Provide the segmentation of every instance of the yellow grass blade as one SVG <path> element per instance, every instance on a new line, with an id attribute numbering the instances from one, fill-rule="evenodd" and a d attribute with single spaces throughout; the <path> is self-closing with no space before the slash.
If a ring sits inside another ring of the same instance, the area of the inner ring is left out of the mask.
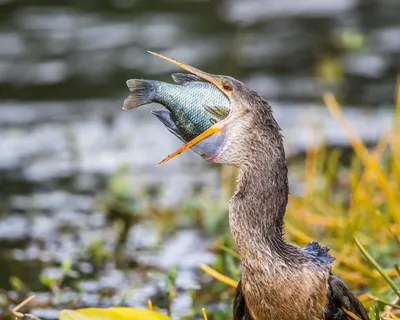
<path id="1" fill-rule="evenodd" d="M 398 318 L 391 312 L 387 310 L 386 311 L 390 318 L 394 320 L 398 320 Z"/>
<path id="2" fill-rule="evenodd" d="M 397 205 L 396 198 L 393 193 L 391 187 L 388 182 L 389 181 L 386 176 L 381 166 L 375 157 L 371 156 L 368 151 L 364 144 L 351 127 L 349 123 L 345 119 L 343 115 L 342 111 L 336 99 L 332 93 L 325 93 L 323 96 L 324 101 L 329 110 L 332 115 L 336 120 L 344 129 L 348 139 L 353 148 L 357 155 L 366 167 L 373 169 L 377 177 L 377 180 L 380 187 L 385 194 L 388 200 L 390 209 L 396 221 L 400 223 L 400 217 L 399 213 L 397 209 Z"/>
<path id="3" fill-rule="evenodd" d="M 388 305 L 397 309 L 400 309 L 400 305 L 393 304 L 392 302 L 382 299 L 381 298 L 370 295 L 368 295 L 369 298 L 374 301 L 379 302 L 383 304 Z"/>
<path id="4" fill-rule="evenodd" d="M 368 189 L 371 184 L 371 177 L 374 177 L 374 172 L 373 167 L 366 167 L 364 171 L 356 184 L 353 188 L 353 196 L 350 205 L 348 217 L 350 225 L 351 225 L 353 230 L 356 230 L 362 223 L 363 219 L 360 219 L 360 212 L 359 207 L 363 206 L 366 212 L 372 213 L 377 211 L 376 210 L 371 201 L 366 201 L 365 197 L 368 197 Z M 375 148 L 375 150 L 371 153 L 370 157 L 375 159 L 377 163 L 386 148 L 390 138 L 390 134 L 385 132 L 379 140 Z"/>
<path id="5" fill-rule="evenodd" d="M 11 312 L 13 313 L 16 318 L 24 318 L 26 317 L 35 320 L 39 319 L 35 316 L 31 314 L 25 314 L 18 311 L 30 302 L 35 299 L 36 295 L 32 295 L 17 305 L 17 306 L 13 308 Z"/>
<path id="6" fill-rule="evenodd" d="M 397 80 L 396 105 L 396 109 L 394 117 L 394 131 L 392 136 L 391 147 L 393 162 L 392 168 L 394 176 L 397 177 L 398 181 L 400 180 L 400 75 L 399 73 Z M 395 194 L 399 194 L 397 193 L 400 192 L 400 182 L 395 190 Z"/>
<path id="7" fill-rule="evenodd" d="M 206 313 L 205 308 L 202 308 L 202 311 L 204 320 L 208 320 L 208 318 Z"/>
<path id="8" fill-rule="evenodd" d="M 61 310 L 59 320 L 144 320 L 142 319 L 151 320 L 170 320 L 172 319 L 163 314 L 152 311 L 141 309 L 122 307 L 118 307 L 114 308 L 105 309 L 95 308 L 90 308 L 74 310 Z"/>
<path id="9" fill-rule="evenodd" d="M 390 312 L 393 307 L 391 306 L 387 306 L 386 305 L 385 310 L 381 316 L 382 319 L 386 319 L 388 316 Z M 399 301 L 399 297 L 396 296 L 391 302 L 393 304 L 397 304 Z"/>
<path id="10" fill-rule="evenodd" d="M 366 160 L 368 157 L 368 153 L 367 149 L 361 140 L 356 134 L 353 130 L 349 123 L 345 120 L 341 109 L 336 99 L 332 93 L 325 93 L 323 96 L 324 101 L 334 119 L 336 119 L 342 127 L 343 127 L 352 146 L 355 151 L 360 158 Z"/>
<path id="11" fill-rule="evenodd" d="M 200 264 L 199 266 L 201 270 L 208 274 L 214 278 L 232 287 L 236 288 L 238 285 L 238 281 L 236 281 L 220 273 L 214 269 L 204 264 Z"/>
<path id="12" fill-rule="evenodd" d="M 342 307 L 342 310 L 351 318 L 355 320 L 362 320 L 359 317 L 349 310 L 344 307 Z"/>

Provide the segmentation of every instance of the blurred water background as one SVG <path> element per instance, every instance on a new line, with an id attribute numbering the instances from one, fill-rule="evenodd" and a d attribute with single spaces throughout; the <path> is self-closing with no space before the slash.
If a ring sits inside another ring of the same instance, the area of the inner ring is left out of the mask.
<path id="1" fill-rule="evenodd" d="M 115 228 L 96 204 L 97 197 L 106 197 L 110 179 L 122 165 L 126 165 L 123 175 L 131 186 L 129 190 L 145 208 L 164 208 L 176 205 L 201 187 L 213 194 L 220 193 L 220 169 L 206 163 L 190 151 L 160 167 L 154 168 L 156 163 L 181 144 L 149 112 L 155 105 L 127 112 L 121 110 L 123 100 L 129 94 L 124 81 L 130 78 L 147 78 L 171 81 L 170 74 L 178 69 L 148 54 L 146 50 L 158 52 L 212 73 L 230 75 L 241 80 L 262 94 L 273 106 L 277 120 L 283 129 L 288 157 L 303 153 L 308 145 L 324 141 L 333 146 L 347 146 L 343 132 L 322 104 L 321 95 L 325 90 L 333 90 L 343 104 L 346 117 L 364 140 L 373 143 L 392 122 L 393 98 L 397 74 L 400 69 L 400 2 L 396 0 L 197 0 L 186 1 L 104 0 L 98 1 L 0 0 L 0 287 L 8 294 L 22 283 L 31 290 L 43 293 L 39 300 L 47 301 L 51 293 L 44 293 L 45 279 L 40 280 L 38 274 L 57 274 L 59 265 L 68 257 L 86 280 L 81 283 L 83 305 L 113 305 L 125 294 L 129 305 L 144 305 L 148 297 L 157 296 L 159 281 L 146 276 L 149 268 L 167 270 L 175 265 L 179 266 L 180 289 L 185 290 L 198 288 L 196 265 L 212 261 L 213 255 L 206 250 L 209 239 L 196 229 L 180 228 L 171 237 L 161 233 L 149 222 L 135 224 L 127 236 L 126 247 L 131 256 L 129 268 L 122 268 L 109 261 L 101 265 L 101 272 L 94 278 L 90 276 L 97 271 L 91 260 L 77 259 L 85 256 L 83 249 L 102 241 L 105 248 L 115 248 Z M 191 306 L 190 296 L 182 293 L 173 314 L 185 313 Z M 43 318 L 55 318 L 57 311 L 38 306 L 36 313 Z M 63 294 L 64 303 L 70 299 L 72 292 Z M 293 190 L 301 192 L 292 178 Z M 136 201 L 130 209 L 139 211 Z M 113 294 L 102 296 L 104 290 Z M 132 285 L 140 289 L 129 291 Z"/>

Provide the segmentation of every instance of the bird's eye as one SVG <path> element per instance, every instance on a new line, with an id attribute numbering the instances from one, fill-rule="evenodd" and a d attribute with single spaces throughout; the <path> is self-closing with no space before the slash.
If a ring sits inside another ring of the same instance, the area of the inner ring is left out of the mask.
<path id="1" fill-rule="evenodd" d="M 224 79 L 222 82 L 223 89 L 227 91 L 231 91 L 233 90 L 233 86 L 231 82 L 227 80 Z"/>

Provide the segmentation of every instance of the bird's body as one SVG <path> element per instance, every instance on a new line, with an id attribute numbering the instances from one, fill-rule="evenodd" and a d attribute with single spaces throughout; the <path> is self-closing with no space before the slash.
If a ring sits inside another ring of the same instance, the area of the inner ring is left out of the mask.
<path id="1" fill-rule="evenodd" d="M 356 298 L 339 279 L 331 275 L 331 264 L 335 259 L 328 254 L 328 249 L 320 246 L 317 242 L 312 242 L 302 249 L 284 241 L 283 223 L 288 197 L 288 186 L 287 169 L 282 138 L 278 124 L 274 120 L 271 109 L 267 103 L 261 98 L 252 102 L 259 106 L 259 115 L 253 118 L 251 126 L 243 125 L 241 134 L 235 126 L 235 135 L 241 135 L 244 142 L 239 154 L 246 154 L 239 169 L 238 187 L 230 202 L 229 217 L 231 230 L 242 260 L 242 277 L 234 303 L 234 320 L 264 320 L 268 319 L 281 320 L 346 320 L 350 319 L 342 308 L 344 304 L 340 301 L 334 299 L 330 282 L 334 281 L 336 290 L 342 284 L 342 299 L 353 302 L 345 306 L 362 320 L 369 319 L 363 307 Z M 242 136 L 246 131 L 248 138 Z M 253 132 L 258 134 L 248 134 Z"/>
<path id="2" fill-rule="evenodd" d="M 332 320 L 369 319 L 364 307 L 348 289 L 343 282 L 331 274 L 331 264 L 334 259 L 328 255 L 328 249 L 314 242 L 303 248 L 287 243 L 284 239 L 283 222 L 288 200 L 288 175 L 282 136 L 278 125 L 273 116 L 271 107 L 260 95 L 235 79 L 228 77 L 211 75 L 194 68 L 159 55 L 163 59 L 180 66 L 212 84 L 228 97 L 230 104 L 229 116 L 210 127 L 198 137 L 188 143 L 167 159 L 183 151 L 188 147 L 195 146 L 210 138 L 213 144 L 210 148 L 213 152 L 212 161 L 233 165 L 239 167 L 238 187 L 229 204 L 229 219 L 231 231 L 242 261 L 242 277 L 237 289 L 233 310 L 234 320 Z M 211 139 L 219 134 L 220 139 Z M 179 129 L 185 123 L 179 123 Z"/>
<path id="3" fill-rule="evenodd" d="M 308 246 L 305 250 L 285 242 L 283 236 L 283 220 L 288 199 L 288 182 L 285 155 L 279 127 L 273 118 L 271 110 L 265 101 L 257 99 L 254 104 L 262 104 L 260 111 L 260 116 L 254 118 L 252 122 L 239 129 L 244 132 L 257 132 L 257 135 L 248 135 L 248 140 L 236 129 L 234 134 L 241 135 L 245 140 L 240 154 L 247 154 L 240 165 L 237 191 L 230 201 L 229 218 L 231 230 L 242 260 L 242 268 L 241 291 L 252 319 L 257 320 L 271 319 L 280 320 L 292 319 L 303 320 L 316 320 L 322 319 L 323 309 L 327 302 L 327 281 L 333 259 L 327 255 L 325 249 L 315 245 L 315 250 Z M 240 319 L 239 312 L 235 319 Z"/>

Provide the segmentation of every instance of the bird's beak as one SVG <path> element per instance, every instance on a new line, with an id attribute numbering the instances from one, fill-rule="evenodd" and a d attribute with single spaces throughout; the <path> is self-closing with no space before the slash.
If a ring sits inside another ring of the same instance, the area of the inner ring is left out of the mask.
<path id="1" fill-rule="evenodd" d="M 221 82 L 221 77 L 217 75 L 213 75 L 186 64 L 180 62 L 154 52 L 148 51 L 149 53 L 158 57 L 183 69 L 201 78 L 214 85 L 229 98 L 229 94 L 224 89 Z M 206 138 L 221 131 L 226 123 L 227 118 L 223 120 L 211 126 L 211 127 L 195 138 L 182 146 L 173 153 L 163 160 L 156 165 L 158 166 L 165 163 L 181 153 L 187 149 L 193 146 Z"/>
<path id="2" fill-rule="evenodd" d="M 147 52 L 151 54 L 162 59 L 179 67 L 211 83 L 217 87 L 220 91 L 226 94 L 226 90 L 222 87 L 221 81 L 221 77 L 220 76 L 207 73 L 189 65 L 187 65 L 178 61 L 159 54 L 149 51 Z"/>
<path id="3" fill-rule="evenodd" d="M 178 149 L 156 165 L 158 166 L 165 163 L 181 153 L 187 149 L 190 148 L 201 141 L 208 137 L 221 131 L 225 125 L 225 123 L 228 118 L 226 119 L 221 121 L 213 125 L 208 129 L 190 141 L 179 148 Z"/>

